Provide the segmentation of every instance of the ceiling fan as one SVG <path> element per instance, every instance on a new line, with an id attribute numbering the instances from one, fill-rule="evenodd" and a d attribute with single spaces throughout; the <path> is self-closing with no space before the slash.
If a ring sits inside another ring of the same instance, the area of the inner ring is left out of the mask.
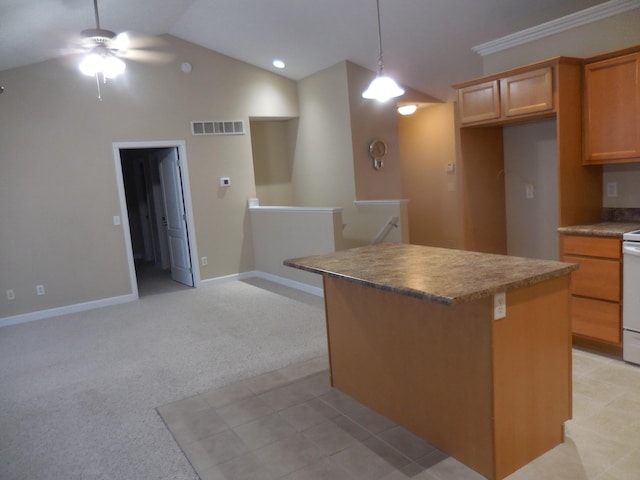
<path id="1" fill-rule="evenodd" d="M 101 79 L 105 84 L 107 79 L 113 79 L 125 71 L 126 65 L 123 59 L 152 62 L 164 62 L 172 59 L 173 55 L 163 52 L 139 48 L 141 47 L 157 46 L 160 42 L 157 38 L 143 38 L 137 34 L 134 42 L 127 32 L 117 34 L 110 30 L 101 28 L 98 7 L 98 0 L 93 0 L 96 27 L 80 31 L 80 38 L 74 50 L 78 53 L 83 53 L 84 57 L 79 65 L 80 71 L 86 75 L 95 77 L 98 85 L 98 98 L 100 98 L 100 89 L 99 84 Z M 133 48 L 136 43 L 138 48 Z"/>

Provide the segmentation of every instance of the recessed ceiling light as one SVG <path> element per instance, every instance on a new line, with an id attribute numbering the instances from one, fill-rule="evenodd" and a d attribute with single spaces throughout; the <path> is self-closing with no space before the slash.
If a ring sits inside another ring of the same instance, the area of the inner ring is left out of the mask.
<path id="1" fill-rule="evenodd" d="M 409 104 L 411 105 L 405 105 L 398 107 L 397 111 L 401 114 L 404 115 L 410 115 L 414 113 L 417 109 L 417 105 L 413 104 Z"/>
<path id="2" fill-rule="evenodd" d="M 283 69 L 285 66 L 285 62 L 279 59 L 274 59 L 272 63 L 276 68 Z"/>

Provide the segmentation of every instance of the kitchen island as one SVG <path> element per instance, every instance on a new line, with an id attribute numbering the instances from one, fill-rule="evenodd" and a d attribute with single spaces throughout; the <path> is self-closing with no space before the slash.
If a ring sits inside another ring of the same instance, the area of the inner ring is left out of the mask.
<path id="1" fill-rule="evenodd" d="M 563 441 L 565 421 L 571 418 L 571 368 L 570 273 L 578 267 L 573 264 L 403 244 L 378 244 L 329 254 L 286 260 L 284 265 L 323 275 L 331 380 L 332 385 L 416 434 L 490 479 L 501 479 Z"/>

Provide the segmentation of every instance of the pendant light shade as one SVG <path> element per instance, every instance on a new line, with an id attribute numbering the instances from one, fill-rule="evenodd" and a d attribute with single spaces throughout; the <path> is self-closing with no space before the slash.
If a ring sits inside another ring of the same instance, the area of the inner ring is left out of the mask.
<path id="1" fill-rule="evenodd" d="M 394 80 L 384 74 L 384 69 L 382 48 L 380 15 L 379 0 L 376 0 L 378 25 L 379 48 L 378 73 L 376 77 L 362 94 L 363 98 L 368 99 L 374 99 L 381 102 L 385 102 L 390 99 L 403 95 L 404 91 Z"/>
<path id="2" fill-rule="evenodd" d="M 384 102 L 392 98 L 400 96 L 404 94 L 404 90 L 391 78 L 383 74 L 379 74 L 371 83 L 367 89 L 362 94 L 363 98 L 369 99 L 373 99 Z"/>

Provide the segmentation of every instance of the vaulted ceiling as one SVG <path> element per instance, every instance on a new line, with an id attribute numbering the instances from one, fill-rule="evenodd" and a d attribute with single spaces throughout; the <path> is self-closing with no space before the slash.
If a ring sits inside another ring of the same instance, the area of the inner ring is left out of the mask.
<path id="1" fill-rule="evenodd" d="M 117 32 L 132 31 L 148 35 L 169 34 L 290 78 L 296 81 L 346 59 L 375 71 L 378 57 L 378 40 L 376 0 L 98 0 L 101 27 Z M 450 84 L 482 75 L 482 60 L 472 47 L 602 3 L 601 0 L 380 0 L 384 62 L 386 72 L 403 84 L 441 99 L 448 97 Z M 0 5 L 0 82 L 3 70 L 60 56 L 81 30 L 95 27 L 93 0 L 1 0 Z M 276 56 L 286 62 L 286 69 L 277 70 L 270 64 Z"/>

